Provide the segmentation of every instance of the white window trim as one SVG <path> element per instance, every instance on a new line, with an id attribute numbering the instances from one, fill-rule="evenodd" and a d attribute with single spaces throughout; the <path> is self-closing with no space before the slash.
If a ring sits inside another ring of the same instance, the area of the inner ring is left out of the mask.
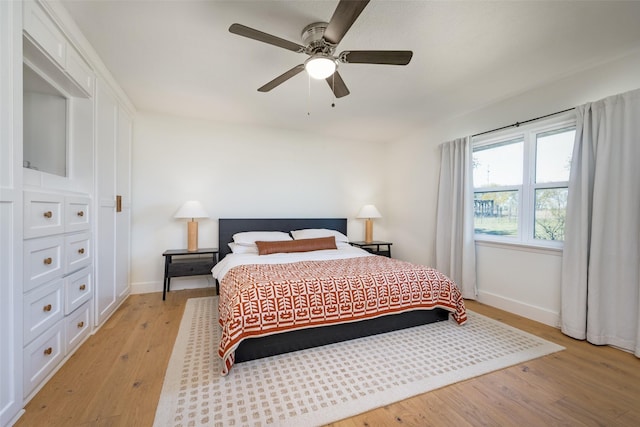
<path id="1" fill-rule="evenodd" d="M 535 135 L 568 127 L 576 127 L 576 115 L 574 110 L 543 120 L 537 121 L 516 127 L 481 135 L 472 138 L 472 147 L 475 148 L 521 138 L 524 138 L 523 169 L 523 179 L 529 179 L 521 185 L 493 187 L 474 188 L 474 192 L 514 191 L 519 191 L 518 210 L 518 236 L 497 236 L 485 234 L 475 234 L 475 241 L 504 245 L 557 250 L 563 250 L 563 241 L 542 240 L 533 238 L 533 206 L 536 189 L 551 188 L 563 188 L 568 187 L 568 181 L 545 183 L 535 183 L 535 175 L 530 171 L 535 171 L 536 149 Z"/>
<path id="2" fill-rule="evenodd" d="M 563 252 L 563 248 L 559 247 L 547 247 L 538 245 L 532 246 L 527 244 L 521 243 L 516 244 L 502 241 L 498 242 L 486 240 L 481 240 L 477 239 L 475 242 L 476 247 L 487 247 L 494 248 L 509 249 L 532 253 L 542 254 L 547 255 L 554 255 L 561 256 Z"/>

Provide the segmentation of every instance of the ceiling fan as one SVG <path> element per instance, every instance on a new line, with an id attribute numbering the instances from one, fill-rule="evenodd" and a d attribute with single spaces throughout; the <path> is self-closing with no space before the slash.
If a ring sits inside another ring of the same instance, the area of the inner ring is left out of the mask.
<path id="1" fill-rule="evenodd" d="M 310 76 L 317 79 L 326 79 L 336 98 L 344 97 L 350 93 L 346 85 L 337 70 L 338 64 L 351 64 L 355 63 L 366 64 L 405 65 L 411 61 L 413 51 L 368 50 L 352 51 L 346 50 L 334 56 L 334 52 L 337 46 L 366 6 L 370 0 L 340 0 L 329 22 L 318 22 L 310 24 L 303 29 L 301 36 L 304 45 L 298 44 L 258 30 L 237 23 L 231 24 L 229 32 L 299 53 L 303 53 L 310 56 L 304 63 L 296 66 L 272 80 L 257 90 L 261 92 L 268 92 L 306 69 Z"/>

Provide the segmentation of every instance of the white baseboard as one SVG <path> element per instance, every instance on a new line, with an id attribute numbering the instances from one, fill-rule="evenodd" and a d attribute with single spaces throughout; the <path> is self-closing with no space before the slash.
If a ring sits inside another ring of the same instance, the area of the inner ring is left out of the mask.
<path id="1" fill-rule="evenodd" d="M 187 289 L 197 289 L 211 287 L 215 287 L 215 281 L 213 277 L 205 276 L 194 276 L 192 277 L 179 277 L 171 278 L 171 282 L 170 287 L 171 291 Z M 149 282 L 137 282 L 131 284 L 131 294 L 139 294 L 159 292 L 163 292 L 163 282 L 155 281 Z"/>
<path id="2" fill-rule="evenodd" d="M 8 422 L 7 426 L 10 427 L 17 423 L 19 419 L 26 411 L 23 407 L 16 415 L 15 415 L 13 419 Z"/>
<path id="3" fill-rule="evenodd" d="M 560 323 L 560 317 L 559 313 L 543 308 L 531 305 L 488 292 L 479 290 L 478 295 L 478 301 L 485 304 L 504 310 L 553 327 L 559 327 Z"/>

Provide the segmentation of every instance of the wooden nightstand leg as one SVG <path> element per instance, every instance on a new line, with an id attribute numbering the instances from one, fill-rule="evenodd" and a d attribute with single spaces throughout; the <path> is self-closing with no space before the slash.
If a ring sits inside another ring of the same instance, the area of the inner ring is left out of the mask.
<path id="1" fill-rule="evenodd" d="M 169 283 L 168 283 L 170 278 L 168 277 L 169 271 L 170 256 L 165 256 L 165 267 L 163 285 L 163 298 L 162 296 L 163 301 L 164 301 L 166 297 L 166 293 L 168 290 Z"/>

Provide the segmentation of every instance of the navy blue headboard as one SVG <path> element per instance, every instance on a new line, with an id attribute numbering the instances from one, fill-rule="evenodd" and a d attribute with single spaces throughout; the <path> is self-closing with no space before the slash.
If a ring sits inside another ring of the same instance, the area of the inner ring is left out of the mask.
<path id="1" fill-rule="evenodd" d="M 225 219 L 221 218 L 219 221 L 219 260 L 222 260 L 231 251 L 227 244 L 233 241 L 233 234 L 246 231 L 278 231 L 289 232 L 294 230 L 310 228 L 323 228 L 335 230 L 347 235 L 347 218 L 293 218 L 287 219 L 271 218 L 253 219 L 249 218 L 239 219 Z"/>

